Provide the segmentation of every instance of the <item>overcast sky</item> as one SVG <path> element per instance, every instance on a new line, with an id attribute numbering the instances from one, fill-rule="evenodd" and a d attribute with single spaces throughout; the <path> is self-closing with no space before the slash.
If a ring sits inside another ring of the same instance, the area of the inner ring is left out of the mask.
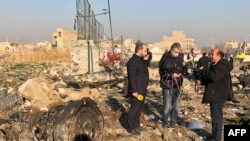
<path id="1" fill-rule="evenodd" d="M 245 39 L 250 43 L 250 0 L 110 0 L 110 8 L 113 33 L 114 37 L 132 38 L 135 42 L 139 39 L 144 42 L 152 43 L 161 41 L 164 35 L 171 36 L 173 30 L 183 30 L 188 38 L 194 38 L 196 44 L 200 47 L 205 46 L 209 46 L 235 39 L 242 43 Z M 56 31 L 56 27 L 60 27 L 73 30 L 76 13 L 76 0 L 0 0 L 0 41 L 14 41 L 18 40 L 27 43 L 34 43 L 42 41 L 51 41 L 52 37 L 52 32 Z M 108 0 L 92 0 L 93 8 L 95 14 L 102 13 L 102 9 L 108 9 Z M 109 18 L 108 14 L 99 16 L 97 18 L 105 27 L 105 31 L 110 37 Z"/>

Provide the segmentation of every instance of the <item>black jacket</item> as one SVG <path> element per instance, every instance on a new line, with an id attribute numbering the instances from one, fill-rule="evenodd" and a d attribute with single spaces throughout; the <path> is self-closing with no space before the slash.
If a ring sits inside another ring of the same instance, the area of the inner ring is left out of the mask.
<path id="1" fill-rule="evenodd" d="M 149 81 L 149 74 L 147 65 L 144 61 L 144 60 L 140 58 L 136 55 L 134 54 L 129 60 L 127 64 L 128 82 L 128 89 L 129 93 L 137 92 L 141 94 L 146 95 L 147 91 L 147 89 Z"/>
<path id="2" fill-rule="evenodd" d="M 170 88 L 165 86 L 164 84 L 166 77 L 166 75 L 172 75 L 174 73 L 183 73 L 184 70 L 183 65 L 184 60 L 180 56 L 176 57 L 172 57 L 170 52 L 168 52 L 164 54 L 159 62 L 159 73 L 161 78 L 160 80 L 160 84 L 162 88 Z M 174 79 L 170 78 L 172 82 L 175 83 L 177 82 L 177 85 L 174 85 L 174 87 L 177 87 L 178 84 L 179 88 L 182 84 L 183 80 L 182 76 L 181 78 L 177 79 L 177 81 L 173 80 Z M 169 78 L 170 77 L 167 77 L 168 80 Z"/>
<path id="3" fill-rule="evenodd" d="M 223 59 L 222 59 L 216 64 L 211 64 L 210 67 L 206 68 L 203 69 L 202 73 L 202 77 L 206 77 L 203 79 L 205 86 L 205 92 L 202 101 L 202 103 L 222 103 L 226 101 L 227 101 L 230 91 L 230 66 L 229 62 Z"/>
<path id="4" fill-rule="evenodd" d="M 206 57 L 208 56 L 203 56 L 198 60 L 197 65 L 197 69 L 198 69 L 203 66 L 204 68 L 207 64 L 208 66 L 209 61 L 210 63 L 210 58 Z"/>

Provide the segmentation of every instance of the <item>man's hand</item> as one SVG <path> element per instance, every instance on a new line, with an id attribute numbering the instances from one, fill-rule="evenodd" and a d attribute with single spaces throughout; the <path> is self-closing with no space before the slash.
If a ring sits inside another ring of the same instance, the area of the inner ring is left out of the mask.
<path id="1" fill-rule="evenodd" d="M 148 54 L 144 56 L 144 60 L 149 60 L 149 55 Z"/>
<path id="2" fill-rule="evenodd" d="M 181 74 L 182 73 L 176 74 L 178 73 L 173 73 L 173 77 L 176 78 L 180 78 Z"/>
<path id="3" fill-rule="evenodd" d="M 137 97 L 138 93 L 136 92 L 135 92 L 131 94 L 135 97 Z"/>
<path id="4" fill-rule="evenodd" d="M 205 68 L 203 66 L 198 69 L 201 70 Z"/>
<path id="5" fill-rule="evenodd" d="M 199 84 L 201 84 L 201 80 L 196 80 L 197 84 L 201 85 Z"/>

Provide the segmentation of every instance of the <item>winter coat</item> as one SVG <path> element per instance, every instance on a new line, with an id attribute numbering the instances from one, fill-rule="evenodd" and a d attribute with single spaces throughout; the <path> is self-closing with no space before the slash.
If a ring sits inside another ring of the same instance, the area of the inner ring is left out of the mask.
<path id="1" fill-rule="evenodd" d="M 170 52 L 168 52 L 164 54 L 159 62 L 159 71 L 161 79 L 160 80 L 160 86 L 165 89 L 169 89 L 170 87 L 163 83 L 165 83 L 171 81 L 171 86 L 176 87 L 176 88 L 181 86 L 183 81 L 183 79 L 182 77 L 175 80 L 172 78 L 172 74 L 175 73 L 183 73 L 184 69 L 183 64 L 184 60 L 180 56 L 176 57 L 172 57 Z"/>
<path id="2" fill-rule="evenodd" d="M 198 69 L 203 66 L 204 68 L 207 64 L 208 66 L 209 61 L 210 63 L 210 58 L 206 57 L 208 56 L 203 56 L 198 60 L 197 65 L 197 69 Z"/>
<path id="3" fill-rule="evenodd" d="M 127 63 L 127 67 L 128 81 L 128 89 L 129 93 L 137 92 L 141 94 L 146 95 L 147 91 L 147 89 L 149 81 L 149 74 L 147 65 L 142 58 L 138 57 L 135 53 L 129 60 Z"/>
<path id="4" fill-rule="evenodd" d="M 230 86 L 230 66 L 229 62 L 224 59 L 220 59 L 216 64 L 211 64 L 210 67 L 203 68 L 202 75 L 205 86 L 205 92 L 202 101 L 202 103 L 222 103 L 228 100 L 228 97 L 231 89 Z"/>

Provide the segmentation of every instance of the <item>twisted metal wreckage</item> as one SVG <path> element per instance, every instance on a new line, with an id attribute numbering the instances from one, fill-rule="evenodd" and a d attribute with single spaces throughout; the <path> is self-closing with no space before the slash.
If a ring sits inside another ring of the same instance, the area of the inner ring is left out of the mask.
<path id="1" fill-rule="evenodd" d="M 8 120 L 0 119 L 0 128 L 1 133 L 4 134 L 4 139 L 7 140 L 55 140 L 82 141 L 95 140 L 99 141 L 102 140 L 104 124 L 103 116 L 97 105 L 94 101 L 87 97 L 80 100 L 73 101 L 50 108 L 48 111 L 41 111 L 36 114 L 32 114 L 28 112 L 15 110 L 9 114 Z M 6 90 L 2 90 L 0 93 L 0 97 L 1 107 L 5 110 L 9 110 L 23 103 L 21 95 L 17 92 L 8 95 Z M 3 128 L 2 125 L 6 125 Z M 11 104 L 6 104 L 9 102 Z"/>
<path id="2" fill-rule="evenodd" d="M 64 105 L 59 105 L 53 108 L 48 111 L 43 111 L 39 113 L 35 116 L 31 115 L 21 112 L 14 113 L 10 116 L 10 120 L 12 125 L 10 131 L 12 131 L 12 135 L 10 135 L 9 139 L 20 140 L 25 139 L 32 140 L 30 139 L 45 140 L 72 140 L 76 141 L 81 140 L 101 140 L 103 134 L 104 120 L 101 112 L 94 101 L 89 98 L 83 98 L 85 99 L 70 102 Z M 26 133 L 32 133 L 31 137 L 27 139 Z"/>
<path id="3" fill-rule="evenodd" d="M 58 105 L 49 107 L 48 110 L 42 110 L 37 113 L 30 113 L 29 107 L 23 107 L 26 99 L 19 91 L 14 91 L 10 92 L 6 89 L 2 89 L 0 92 L 0 107 L 3 117 L 5 116 L 5 118 L 0 117 L 0 140 L 48 140 L 79 141 L 101 141 L 103 137 L 104 121 L 102 113 L 98 107 L 96 102 L 87 96 L 80 100 L 72 101 Z M 67 82 L 67 87 L 78 89 L 86 87 L 95 88 L 101 87 L 107 84 L 114 85 L 120 82 L 124 82 L 124 78 L 116 78 L 114 79 L 109 79 L 105 81 L 91 82 L 70 82 L 72 81 Z M 115 76 L 121 70 L 113 71 L 109 74 Z M 101 73 L 108 73 L 106 72 L 98 72 Z"/>

